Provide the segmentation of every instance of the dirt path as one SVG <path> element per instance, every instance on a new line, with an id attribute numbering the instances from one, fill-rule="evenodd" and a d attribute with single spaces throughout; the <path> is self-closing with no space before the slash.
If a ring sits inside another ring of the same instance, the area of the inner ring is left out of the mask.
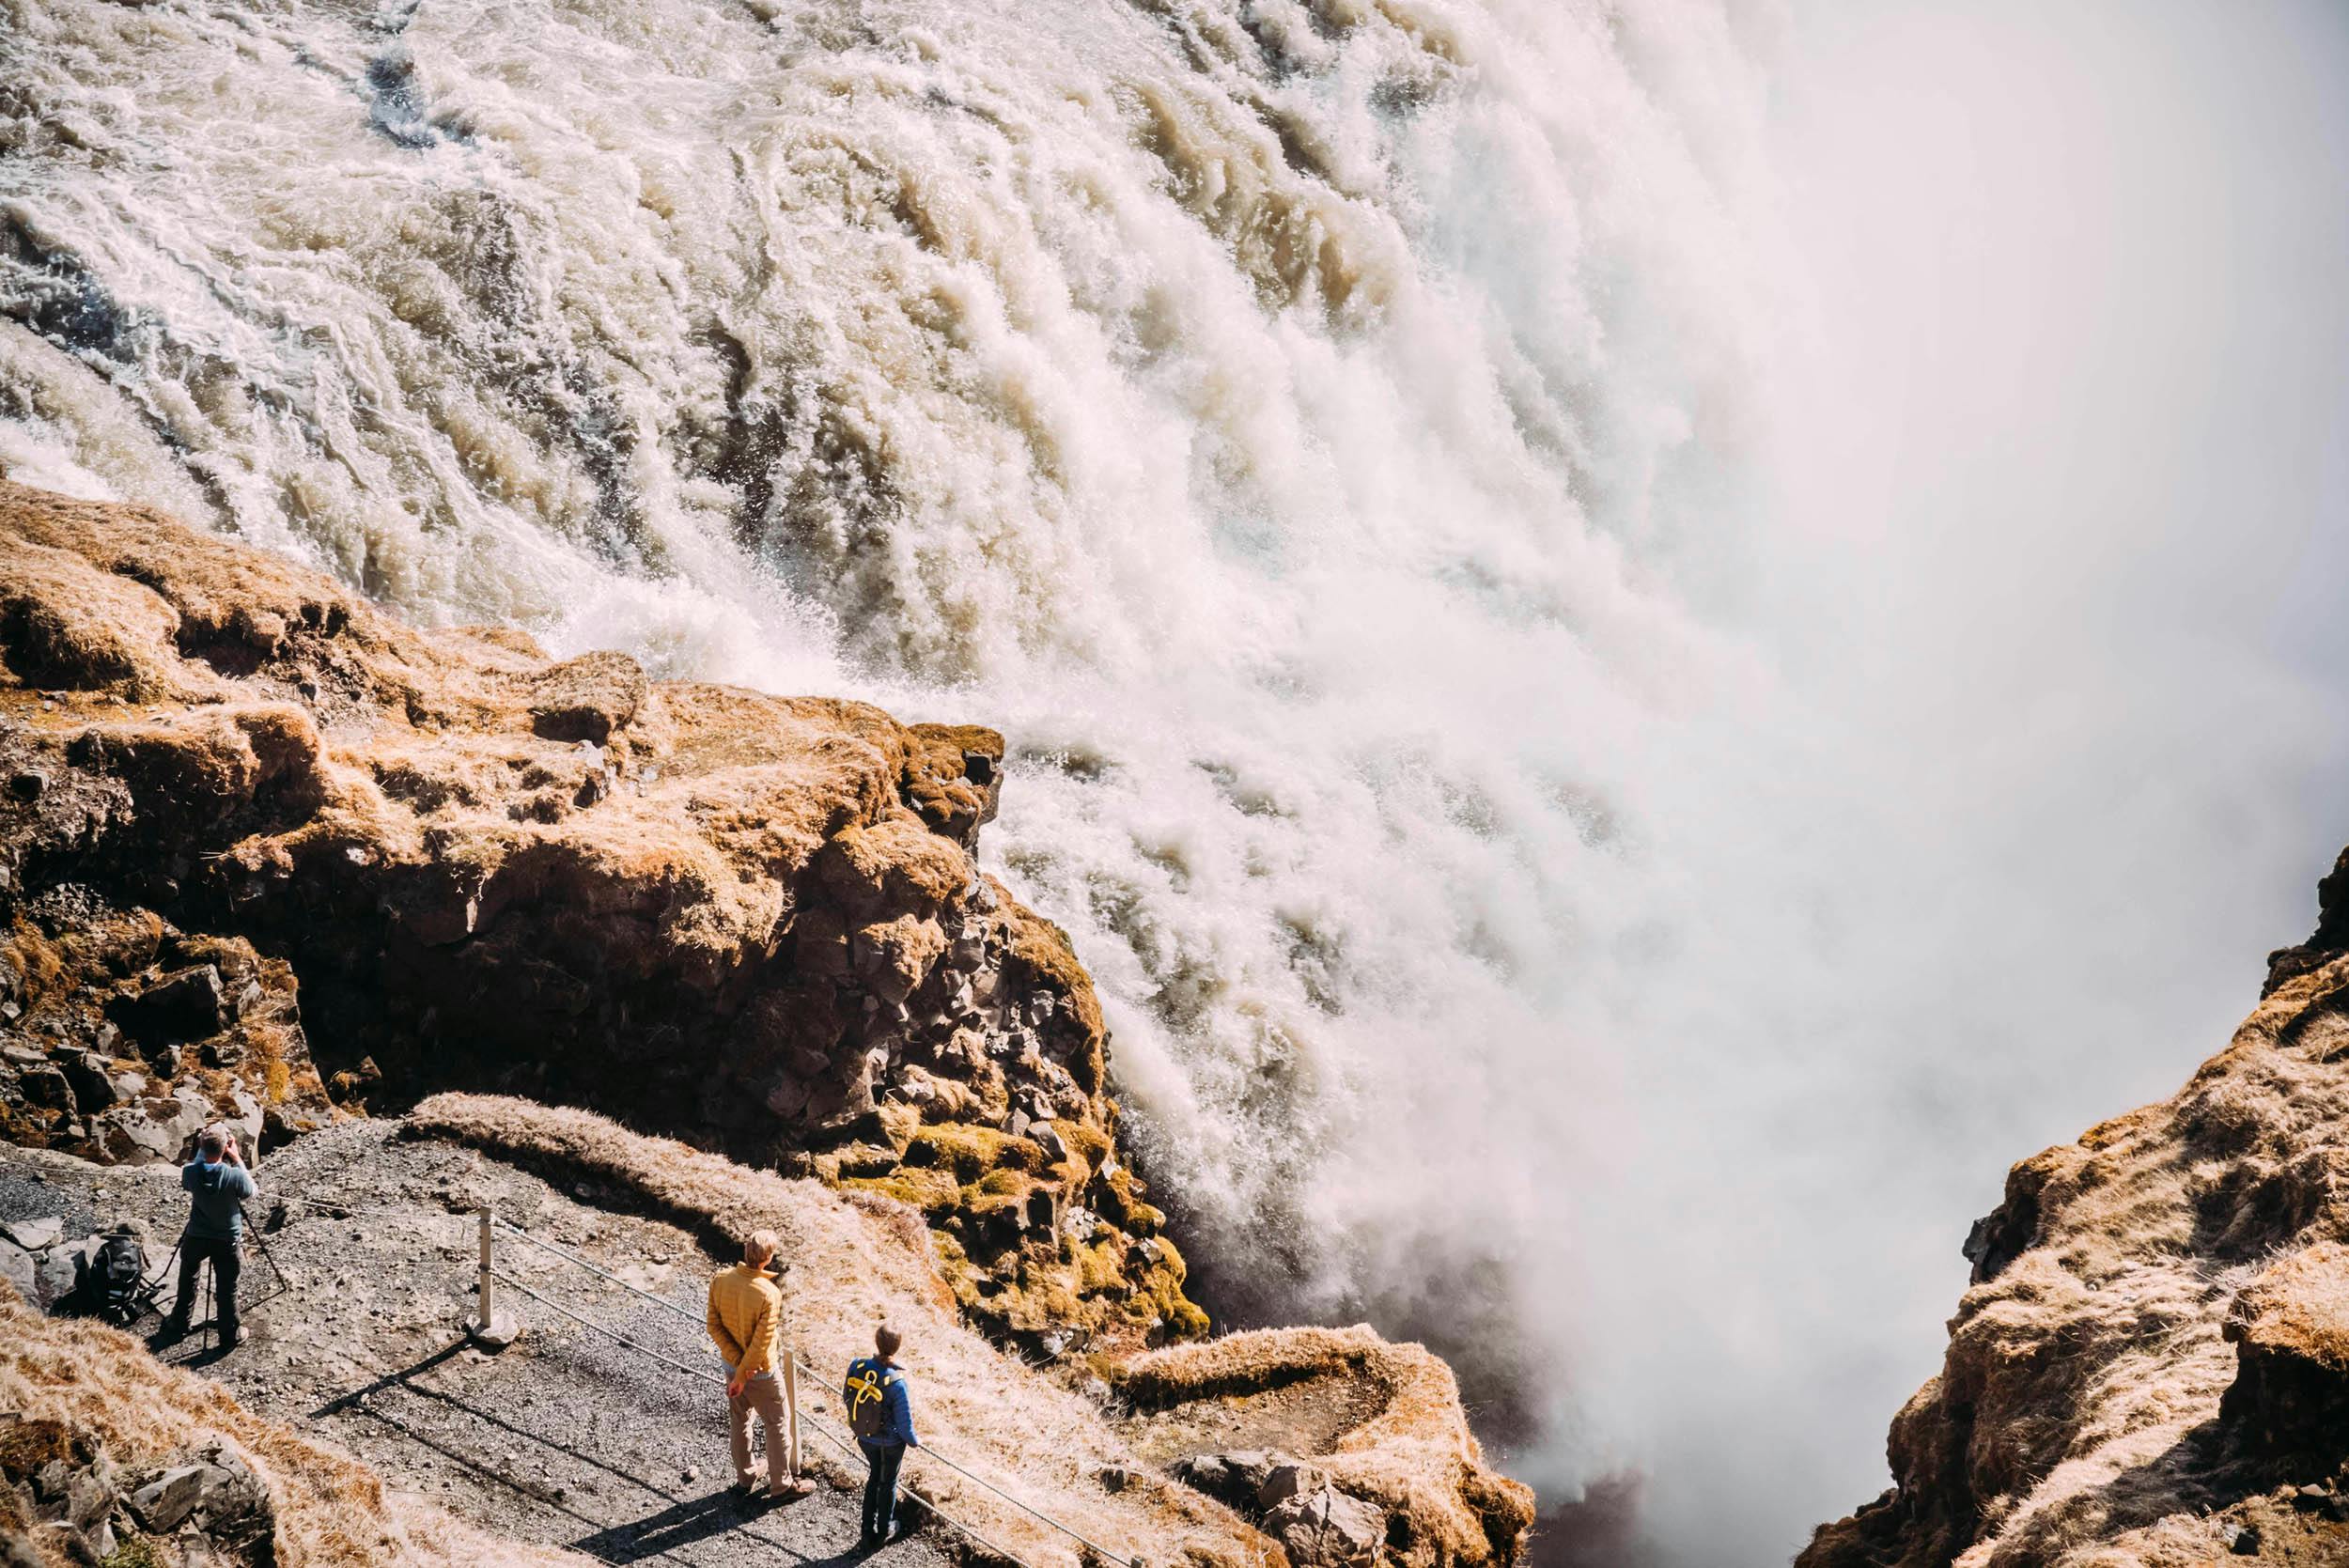
<path id="1" fill-rule="evenodd" d="M 627 1564 L 658 1559 L 705 1568 L 778 1568 L 847 1562 L 856 1539 L 862 1473 L 803 1426 L 815 1493 L 796 1502 L 765 1508 L 731 1498 L 721 1391 L 620 1346 L 510 1291 L 500 1304 L 527 1325 L 522 1341 L 494 1357 L 467 1344 L 457 1328 L 474 1289 L 478 1203 L 698 1316 L 712 1262 L 687 1234 L 663 1223 L 599 1210 L 593 1188 L 560 1190 L 533 1175 L 444 1144 L 398 1139 L 395 1123 L 357 1123 L 303 1139 L 262 1163 L 257 1219 L 280 1197 L 372 1211 L 343 1219 L 297 1205 L 284 1228 L 248 1244 L 243 1290 L 250 1340 L 224 1358 L 200 1335 L 165 1355 L 222 1382 L 250 1407 L 329 1439 L 369 1462 L 390 1484 L 424 1494 L 486 1529 Z M 174 1168 L 105 1169 L 43 1152 L 0 1146 L 0 1221 L 61 1216 L 69 1238 L 128 1217 L 147 1225 L 152 1266 L 160 1267 L 185 1212 Z M 696 1327 L 542 1251 L 502 1239 L 498 1266 L 572 1310 L 689 1366 L 720 1367 Z M 884 1568 L 941 1568 L 950 1559 L 932 1529 L 889 1546 L 871 1560 Z M 836 1400 L 802 1383 L 802 1409 L 832 1416 Z"/>

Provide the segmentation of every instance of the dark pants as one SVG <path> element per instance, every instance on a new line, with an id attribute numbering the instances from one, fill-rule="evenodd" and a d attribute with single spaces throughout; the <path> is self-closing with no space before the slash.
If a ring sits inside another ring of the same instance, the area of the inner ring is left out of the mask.
<path id="1" fill-rule="evenodd" d="M 207 1261 L 213 1266 L 215 1318 L 223 1344 L 234 1344 L 239 1327 L 237 1291 L 241 1266 L 240 1243 L 231 1240 L 183 1235 L 180 1241 L 176 1299 L 170 1321 L 175 1328 L 185 1331 L 192 1317 L 198 1267 Z"/>
<path id="2" fill-rule="evenodd" d="M 868 1541 L 885 1541 L 892 1529 L 897 1476 L 907 1449 L 903 1442 L 858 1440 L 870 1468 L 864 1495 L 863 1535 Z"/>

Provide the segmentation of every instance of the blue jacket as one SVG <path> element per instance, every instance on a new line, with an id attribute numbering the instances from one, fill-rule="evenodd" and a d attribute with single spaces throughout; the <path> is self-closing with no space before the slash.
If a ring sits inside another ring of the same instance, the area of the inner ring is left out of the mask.
<path id="1" fill-rule="evenodd" d="M 191 1194 L 191 1212 L 184 1234 L 194 1239 L 241 1241 L 243 1229 L 241 1203 L 257 1196 L 257 1185 L 243 1167 L 224 1162 L 208 1163 L 200 1158 L 182 1167 L 181 1187 Z"/>
<path id="2" fill-rule="evenodd" d="M 920 1446 L 912 1425 L 907 1384 L 902 1369 L 877 1358 L 863 1358 L 850 1364 L 843 1393 L 848 1405 L 852 1428 L 859 1405 L 877 1397 L 883 1401 L 883 1431 L 879 1436 L 860 1441 Z"/>

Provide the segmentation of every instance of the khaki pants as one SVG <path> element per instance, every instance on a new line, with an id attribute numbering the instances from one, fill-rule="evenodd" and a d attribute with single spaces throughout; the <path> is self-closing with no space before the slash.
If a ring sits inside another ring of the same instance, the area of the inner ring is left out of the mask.
<path id="1" fill-rule="evenodd" d="M 786 1352 L 779 1354 L 779 1371 L 752 1378 L 739 1395 L 728 1395 L 728 1407 L 732 1461 L 738 1481 L 747 1483 L 756 1479 L 751 1463 L 750 1420 L 756 1413 L 764 1423 L 768 1488 L 781 1488 L 798 1478 L 800 1471 L 799 1437 L 796 1405 L 796 1368 Z"/>

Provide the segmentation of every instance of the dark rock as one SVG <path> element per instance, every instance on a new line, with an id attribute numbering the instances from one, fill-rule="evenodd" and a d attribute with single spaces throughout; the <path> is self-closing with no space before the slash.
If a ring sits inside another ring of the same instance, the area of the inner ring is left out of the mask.
<path id="1" fill-rule="evenodd" d="M 86 1053 L 76 1052 L 69 1059 L 61 1051 L 60 1062 L 79 1109 L 86 1112 L 101 1111 L 117 1104 L 119 1097 L 113 1078 L 91 1061 Z"/>
<path id="2" fill-rule="evenodd" d="M 268 1537 L 273 1523 L 273 1511 L 265 1486 L 238 1454 L 222 1443 L 205 1448 L 198 1462 L 163 1469 L 132 1490 L 126 1503 L 134 1518 L 150 1533 L 168 1534 L 189 1524 L 204 1533 L 213 1547 L 239 1550 Z"/>
<path id="3" fill-rule="evenodd" d="M 36 800 L 46 791 L 49 782 L 47 775 L 38 769 L 22 769 L 11 774 L 8 786 L 10 793 L 20 800 Z"/>
<path id="4" fill-rule="evenodd" d="M 149 1048 L 206 1038 L 220 1032 L 230 1021 L 218 968 L 209 964 L 189 967 L 163 977 L 134 997 L 119 1000 L 113 1007 L 114 1019 L 132 1038 Z"/>
<path id="5" fill-rule="evenodd" d="M 206 1466 L 189 1465 L 165 1470 L 134 1488 L 128 1498 L 128 1507 L 140 1527 L 151 1533 L 169 1534 L 189 1519 L 204 1492 Z"/>
<path id="6" fill-rule="evenodd" d="M 71 1086 L 62 1069 L 53 1063 L 44 1063 L 40 1065 L 23 1069 L 19 1078 L 20 1089 L 28 1104 L 49 1109 L 73 1111 L 78 1110 Z"/>
<path id="7" fill-rule="evenodd" d="M 2262 1544 L 2262 1534 L 2256 1526 L 2246 1524 L 2237 1528 L 2230 1543 L 2231 1554 L 2241 1556 L 2257 1555 Z"/>

